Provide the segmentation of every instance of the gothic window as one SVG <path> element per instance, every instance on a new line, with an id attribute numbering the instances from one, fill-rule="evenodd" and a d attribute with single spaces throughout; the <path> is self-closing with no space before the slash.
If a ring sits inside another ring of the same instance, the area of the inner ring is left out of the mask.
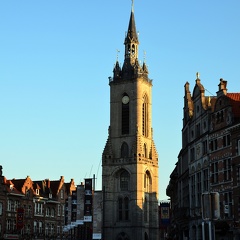
<path id="1" fill-rule="evenodd" d="M 125 101 L 127 102 L 122 102 L 122 134 L 129 134 L 129 101 Z M 124 94 L 124 96 L 127 96 L 127 94 Z"/>
<path id="2" fill-rule="evenodd" d="M 136 45 L 132 44 L 132 55 L 135 55 L 135 46 Z"/>
<path id="3" fill-rule="evenodd" d="M 124 142 L 121 147 L 121 158 L 125 158 L 129 156 L 129 148 L 127 143 L 125 142 Z"/>
<path id="4" fill-rule="evenodd" d="M 151 181 L 151 177 L 149 171 L 147 171 L 144 176 L 144 184 L 145 192 L 151 192 L 151 186 L 152 182 Z"/>
<path id="5" fill-rule="evenodd" d="M 142 110 L 142 135 L 146 137 L 148 137 L 148 102 L 146 94 L 143 99 Z"/>
<path id="6" fill-rule="evenodd" d="M 147 158 L 147 146 L 148 145 L 144 144 L 144 157 Z"/>
<path id="7" fill-rule="evenodd" d="M 129 190 L 129 186 L 130 176 L 129 174 L 126 170 L 120 173 L 120 187 L 121 191 L 125 191 Z"/>
<path id="8" fill-rule="evenodd" d="M 129 220 L 129 198 L 127 197 L 124 198 L 120 197 L 118 199 L 118 217 L 119 221 L 125 221 Z"/>

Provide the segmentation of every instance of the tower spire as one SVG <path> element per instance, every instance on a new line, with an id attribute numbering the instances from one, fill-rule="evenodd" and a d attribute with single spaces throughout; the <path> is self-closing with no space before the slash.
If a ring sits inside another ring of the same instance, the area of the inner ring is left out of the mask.
<path id="1" fill-rule="evenodd" d="M 130 18 L 129 22 L 128 29 L 125 39 L 124 43 L 125 45 L 125 61 L 126 59 L 130 60 L 131 65 L 133 65 L 135 63 L 135 59 L 139 58 L 138 57 L 138 43 L 139 45 L 138 38 L 138 34 L 137 34 L 135 22 L 133 4 L 134 6 L 134 0 L 132 0 L 132 6 Z"/>

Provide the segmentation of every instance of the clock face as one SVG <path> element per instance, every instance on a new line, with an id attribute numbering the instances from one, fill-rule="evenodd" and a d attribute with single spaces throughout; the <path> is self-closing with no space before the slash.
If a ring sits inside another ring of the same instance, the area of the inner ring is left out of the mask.
<path id="1" fill-rule="evenodd" d="M 129 101 L 129 97 L 128 96 L 124 96 L 122 99 L 122 103 L 125 104 L 127 104 Z"/>

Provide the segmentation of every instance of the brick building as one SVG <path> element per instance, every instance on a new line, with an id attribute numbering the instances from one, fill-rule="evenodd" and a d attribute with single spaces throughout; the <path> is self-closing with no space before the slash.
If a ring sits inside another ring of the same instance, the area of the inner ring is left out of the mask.
<path id="1" fill-rule="evenodd" d="M 205 96 L 205 89 L 201 82 L 198 74 L 192 95 L 189 89 L 189 83 L 185 83 L 184 112 L 182 134 L 182 148 L 179 154 L 176 166 L 171 175 L 169 184 L 167 188 L 167 195 L 171 197 L 172 215 L 172 236 L 176 236 L 180 239 L 202 239 L 204 234 L 207 236 L 207 231 L 204 233 L 205 225 L 202 218 L 203 211 L 202 204 L 202 193 L 208 193 L 215 192 L 219 193 L 220 213 L 220 217 L 212 222 L 215 228 L 216 239 L 229 239 L 235 237 L 239 237 L 239 189 L 240 177 L 239 170 L 240 166 L 239 153 L 239 147 L 240 133 L 239 129 L 240 117 L 240 93 L 227 93 L 227 81 L 220 79 L 219 87 L 216 96 Z"/>
<path id="2" fill-rule="evenodd" d="M 24 179 L 15 179 L 9 180 L 2 175 L 2 167 L 1 165 L 0 178 L 1 183 L 0 186 L 0 238 L 9 239 L 51 239 L 62 239 L 62 232 L 65 222 L 65 203 L 67 198 L 76 188 L 73 179 L 68 183 L 65 183 L 63 175 L 59 180 L 53 181 L 47 179 L 40 181 L 34 181 L 28 176 Z"/>

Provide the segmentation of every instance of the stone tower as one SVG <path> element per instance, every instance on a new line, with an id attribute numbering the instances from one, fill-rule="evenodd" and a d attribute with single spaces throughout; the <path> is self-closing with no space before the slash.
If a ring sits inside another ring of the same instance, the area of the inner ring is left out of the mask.
<path id="1" fill-rule="evenodd" d="M 152 114 L 152 82 L 148 77 L 148 70 L 145 62 L 141 65 L 138 59 L 138 49 L 139 43 L 135 23 L 133 7 L 132 7 L 129 24 L 124 43 L 125 47 L 124 63 L 122 68 L 117 60 L 113 70 L 113 77 L 109 77 L 110 93 L 110 122 L 108 138 L 102 156 L 102 175 L 103 197 L 103 227 L 102 232 L 104 240 L 158 240 L 158 156 L 153 139 L 153 133 L 151 120 Z"/>

